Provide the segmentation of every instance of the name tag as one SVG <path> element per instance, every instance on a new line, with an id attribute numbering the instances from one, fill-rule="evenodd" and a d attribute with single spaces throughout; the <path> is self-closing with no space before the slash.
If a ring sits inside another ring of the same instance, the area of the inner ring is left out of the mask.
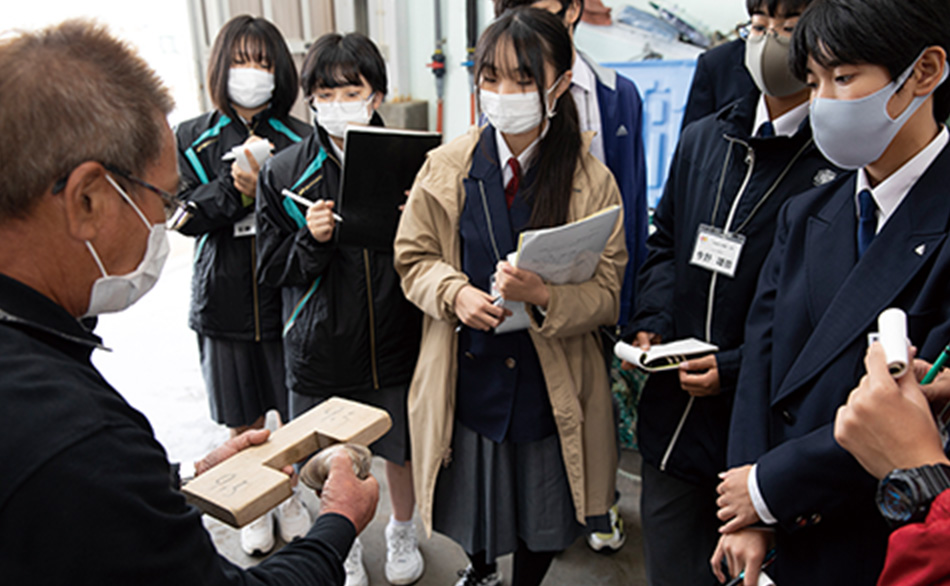
<path id="1" fill-rule="evenodd" d="M 745 236 L 738 234 L 727 234 L 715 227 L 703 224 L 699 226 L 696 242 L 690 264 L 730 277 L 734 277 L 745 241 Z"/>
<path id="2" fill-rule="evenodd" d="M 256 213 L 252 213 L 234 224 L 233 237 L 237 238 L 253 236 L 256 235 Z"/>

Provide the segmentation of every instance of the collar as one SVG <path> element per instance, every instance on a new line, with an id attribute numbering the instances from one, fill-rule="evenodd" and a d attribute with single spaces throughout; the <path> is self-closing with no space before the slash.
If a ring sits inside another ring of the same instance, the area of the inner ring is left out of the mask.
<path id="1" fill-rule="evenodd" d="M 616 91 L 616 78 L 617 74 L 615 70 L 607 68 L 601 66 L 586 54 L 579 50 L 575 49 L 576 56 L 588 66 L 594 76 L 596 81 L 601 83 L 611 91 Z"/>
<path id="2" fill-rule="evenodd" d="M 579 52 L 575 52 L 575 57 L 572 66 L 572 84 L 578 87 L 588 94 L 595 90 L 596 83 L 596 79 L 593 71 L 581 57 Z"/>
<path id="3" fill-rule="evenodd" d="M 807 116 L 809 111 L 808 108 L 809 104 L 807 100 L 776 119 L 771 120 L 765 100 L 764 92 L 759 98 L 756 108 L 754 123 L 752 130 L 753 136 L 757 132 L 761 125 L 767 121 L 771 121 L 775 131 L 775 136 L 783 136 L 790 137 L 796 134 L 801 124 Z"/>
<path id="4" fill-rule="evenodd" d="M 340 149 L 337 145 L 332 136 L 327 136 L 327 141 L 336 157 L 337 157 L 341 164 L 344 162 L 344 150 Z"/>
<path id="5" fill-rule="evenodd" d="M 24 329 L 45 338 L 52 336 L 55 342 L 60 342 L 78 356 L 82 355 L 87 360 L 91 350 L 97 348 L 107 350 L 102 344 L 99 337 L 86 330 L 78 320 L 67 312 L 64 308 L 34 289 L 13 278 L 0 274 L 0 327 L 10 325 Z"/>
<path id="6" fill-rule="evenodd" d="M 857 202 L 857 194 L 867 188 L 871 193 L 878 208 L 878 232 L 886 222 L 920 178 L 927 170 L 950 141 L 950 135 L 946 126 L 942 125 L 939 134 L 921 151 L 877 186 L 872 188 L 865 169 L 859 170 L 856 175 L 855 200 L 855 210 L 859 209 Z"/>
<path id="7" fill-rule="evenodd" d="M 521 169 L 522 175 L 526 174 L 528 170 L 534 161 L 534 154 L 540 141 L 546 133 L 549 126 L 546 123 L 545 128 L 537 138 L 524 149 L 517 159 Z M 510 173 L 508 162 L 513 156 L 501 132 L 495 129 L 495 136 L 499 165 L 504 173 Z M 507 174 L 505 182 L 507 184 Z"/>

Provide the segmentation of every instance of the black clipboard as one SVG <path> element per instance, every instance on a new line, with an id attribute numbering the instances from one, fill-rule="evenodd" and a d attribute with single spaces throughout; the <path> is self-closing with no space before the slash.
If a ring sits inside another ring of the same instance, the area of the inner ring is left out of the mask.
<path id="1" fill-rule="evenodd" d="M 337 211 L 344 220 L 336 226 L 337 244 L 357 246 L 391 251 L 400 215 L 399 207 L 406 202 L 405 192 L 410 188 L 429 151 L 441 144 L 442 138 L 440 133 L 385 128 L 356 126 L 346 129 L 344 161 Z"/>

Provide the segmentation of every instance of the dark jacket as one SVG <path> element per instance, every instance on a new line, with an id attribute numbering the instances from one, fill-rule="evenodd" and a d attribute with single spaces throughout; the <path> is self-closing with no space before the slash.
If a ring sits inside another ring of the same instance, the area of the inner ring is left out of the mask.
<path id="1" fill-rule="evenodd" d="M 690 89 L 682 122 L 682 128 L 695 121 L 717 112 L 724 107 L 739 99 L 747 97 L 751 94 L 759 95 L 759 91 L 745 65 L 745 40 L 737 39 L 707 51 L 699 56 Z"/>
<path id="2" fill-rule="evenodd" d="M 338 202 L 341 168 L 324 129 L 268 161 L 260 173 L 257 204 L 258 222 L 258 270 L 261 283 L 282 289 L 282 309 L 287 387 L 294 392 L 314 396 L 348 393 L 410 383 L 419 348 L 421 314 L 403 295 L 393 264 L 393 252 L 338 245 L 334 240 L 319 244 L 305 224 L 306 207 L 282 195 L 281 190 L 288 188 L 310 201 L 326 199 Z M 360 162 L 372 173 L 373 162 Z M 381 119 L 374 114 L 373 124 L 382 125 Z"/>
<path id="3" fill-rule="evenodd" d="M 145 417 L 133 408 L 103 379 L 90 360 L 91 352 L 101 344 L 58 304 L 16 280 L 0 274 L 0 450 L 3 473 L 0 488 L 0 583 L 13 585 L 114 584 L 198 586 L 343 584 L 343 561 L 356 533 L 352 524 L 343 517 L 331 514 L 321 517 L 306 536 L 288 545 L 257 567 L 244 571 L 219 555 L 202 523 L 201 514 L 170 486 L 170 466 Z"/>
<path id="4" fill-rule="evenodd" d="M 274 288 L 260 285 L 256 278 L 255 236 L 234 237 L 234 224 L 254 212 L 254 200 L 243 195 L 235 188 L 231 174 L 232 161 L 222 161 L 222 156 L 235 146 L 245 143 L 251 132 L 271 142 L 277 151 L 298 142 L 312 131 L 311 126 L 292 118 L 282 121 L 272 117 L 266 109 L 256 116 L 248 126 L 217 111 L 211 112 L 180 124 L 176 132 L 179 155 L 179 170 L 185 188 L 179 196 L 194 203 L 197 209 L 192 218 L 179 231 L 196 238 L 189 327 L 203 335 L 240 341 L 278 340 L 280 335 L 280 293 Z"/>
<path id="5" fill-rule="evenodd" d="M 883 565 L 888 530 L 874 506 L 876 482 L 833 438 L 834 415 L 865 372 L 864 359 L 868 344 L 867 333 L 877 330 L 877 318 L 882 310 L 895 306 L 906 311 L 908 336 L 924 360 L 933 361 L 950 339 L 950 246 L 946 240 L 950 226 L 946 171 L 950 163 L 950 147 L 945 147 L 904 198 L 858 261 L 856 249 L 857 218 L 854 173 L 790 200 L 778 215 L 775 241 L 764 265 L 746 325 L 745 344 L 729 438 L 729 466 L 757 463 L 757 480 L 763 498 L 777 521 L 777 559 L 771 575 L 778 584 L 873 585 Z"/>
<path id="6" fill-rule="evenodd" d="M 638 331 L 656 332 L 666 342 L 693 337 L 719 345 L 717 360 L 722 394 L 695 399 L 690 407 L 689 395 L 680 388 L 677 371 L 651 375 L 641 398 L 639 424 L 640 449 L 646 462 L 683 480 L 699 484 L 714 484 L 717 473 L 725 469 L 725 447 L 733 394 L 738 374 L 744 324 L 761 266 L 772 242 L 776 215 L 787 199 L 837 175 L 837 170 L 824 159 L 813 142 L 807 119 L 793 137 L 750 138 L 758 97 L 749 96 L 714 116 L 707 117 L 685 129 L 672 164 L 670 175 L 653 219 L 657 231 L 648 239 L 648 257 L 639 274 L 637 311 L 626 332 L 628 338 Z M 723 229 L 735 201 L 742 194 L 729 230 L 746 238 L 734 279 L 690 264 L 701 223 Z M 677 437 L 676 432 L 683 418 L 685 423 Z"/>

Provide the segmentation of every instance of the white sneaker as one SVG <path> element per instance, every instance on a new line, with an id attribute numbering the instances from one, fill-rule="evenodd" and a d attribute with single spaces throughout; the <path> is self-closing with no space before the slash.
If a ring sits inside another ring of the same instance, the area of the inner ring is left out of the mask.
<path id="1" fill-rule="evenodd" d="M 469 564 L 464 570 L 457 571 L 460 578 L 454 586 L 502 586 L 502 580 L 500 572 L 494 572 L 480 579 L 476 577 L 473 567 Z"/>
<path id="2" fill-rule="evenodd" d="M 612 531 L 608 533 L 590 533 L 587 539 L 589 547 L 597 552 L 604 553 L 612 553 L 620 550 L 625 542 L 626 536 L 624 530 L 624 523 L 619 510 L 619 503 L 615 503 L 609 510 L 610 519 Z"/>
<path id="3" fill-rule="evenodd" d="M 416 582 L 422 575 L 424 571 L 424 561 L 419 549 L 415 528 L 411 523 L 407 526 L 397 526 L 390 523 L 385 530 L 387 549 L 387 560 L 385 566 L 385 575 L 388 582 L 394 585 L 407 585 Z"/>
<path id="4" fill-rule="evenodd" d="M 298 494 L 295 490 L 292 495 L 278 506 L 274 511 L 281 539 L 286 543 L 289 543 L 295 539 L 306 535 L 312 525 L 312 521 L 308 511 L 301 501 Z"/>
<path id="5" fill-rule="evenodd" d="M 271 510 L 261 517 L 241 529 L 240 540 L 242 549 L 247 555 L 254 556 L 261 556 L 265 555 L 271 551 L 275 545 L 274 532 L 274 524 Z"/>
<path id="6" fill-rule="evenodd" d="M 344 586 L 368 586 L 368 578 L 362 560 L 362 545 L 359 538 L 355 539 L 347 557 L 344 561 L 344 568 L 346 576 Z"/>

